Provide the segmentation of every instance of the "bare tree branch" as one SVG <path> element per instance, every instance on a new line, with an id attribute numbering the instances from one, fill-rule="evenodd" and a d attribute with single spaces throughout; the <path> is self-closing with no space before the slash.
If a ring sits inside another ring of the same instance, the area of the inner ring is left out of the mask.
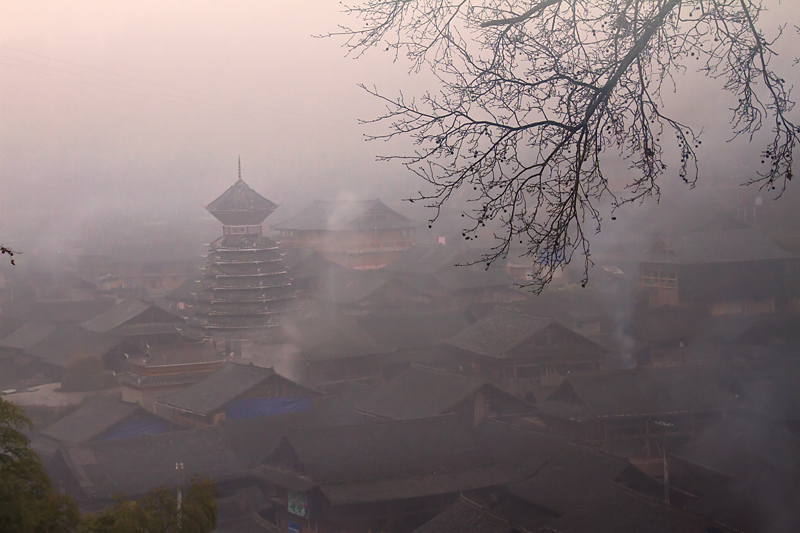
<path id="1" fill-rule="evenodd" d="M 426 69 L 438 79 L 438 89 L 408 100 L 403 94 L 390 98 L 373 87 L 364 89 L 387 104 L 385 114 L 365 122 L 386 124 L 387 130 L 368 138 L 380 141 L 404 136 L 414 142 L 411 153 L 379 157 L 385 160 L 399 160 L 430 185 L 414 199 L 433 208 L 433 223 L 444 204 L 465 190 L 473 207 L 464 212 L 464 239 L 476 239 L 490 220 L 502 223 L 493 248 L 480 259 L 487 265 L 511 253 L 529 258 L 536 268 L 534 285 L 541 289 L 577 253 L 583 257 L 585 277 L 591 264 L 589 234 L 600 230 L 601 218 L 596 203 L 608 196 L 615 207 L 659 194 L 659 181 L 669 170 L 692 187 L 700 174 L 696 151 L 703 132 L 683 123 L 662 101 L 662 89 L 676 89 L 683 73 L 695 69 L 716 80 L 739 100 L 730 117 L 732 135 L 751 138 L 769 121 L 774 136 L 763 152 L 764 170 L 750 182 L 781 191 L 792 178 L 793 150 L 800 132 L 792 117 L 791 87 L 770 67 L 775 39 L 768 41 L 758 27 L 763 0 L 366 0 L 344 10 L 361 21 L 358 28 L 343 27 L 335 35 L 344 36 L 347 50 L 357 56 L 374 47 L 406 54 L 414 71 Z M 627 160 L 633 173 L 623 192 L 610 190 L 601 159 L 610 155 Z M 673 134 L 679 160 L 668 166 L 663 148 Z"/>
<path id="2" fill-rule="evenodd" d="M 0 255 L 7 255 L 9 256 L 11 265 L 15 265 L 15 260 L 13 257 L 19 253 L 15 251 L 10 248 L 3 245 L 0 245 Z"/>

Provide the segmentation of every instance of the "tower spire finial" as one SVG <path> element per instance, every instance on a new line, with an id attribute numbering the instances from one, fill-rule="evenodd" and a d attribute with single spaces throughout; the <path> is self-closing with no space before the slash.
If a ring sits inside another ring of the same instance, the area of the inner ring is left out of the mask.
<path id="1" fill-rule="evenodd" d="M 241 158 L 239 155 L 238 160 L 238 179 L 240 180 L 242 179 L 241 164 Z"/>

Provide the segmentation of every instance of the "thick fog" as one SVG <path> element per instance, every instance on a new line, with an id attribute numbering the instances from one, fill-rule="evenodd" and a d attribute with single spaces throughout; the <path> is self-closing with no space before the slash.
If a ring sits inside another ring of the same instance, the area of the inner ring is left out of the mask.
<path id="1" fill-rule="evenodd" d="M 386 94 L 417 94 L 436 87 L 425 76 L 409 74 L 408 65 L 377 49 L 358 59 L 345 57 L 341 39 L 313 37 L 336 30 L 338 24 L 358 24 L 341 12 L 339 3 L 306 0 L 295 2 L 72 2 L 4 1 L 0 30 L 0 169 L 0 219 L 3 243 L 21 248 L 57 248 L 73 244 L 86 224 L 107 224 L 113 214 L 137 220 L 183 222 L 188 227 L 216 227 L 202 208 L 236 179 L 236 157 L 241 155 L 244 179 L 255 189 L 282 206 L 271 223 L 290 216 L 315 199 L 379 197 L 421 221 L 430 215 L 402 201 L 424 185 L 399 164 L 375 162 L 376 154 L 408 152 L 411 143 L 365 143 L 363 134 L 377 131 L 357 122 L 377 116 L 384 106 L 357 87 L 357 83 L 374 84 Z M 746 180 L 757 170 L 760 145 L 743 139 L 728 144 L 731 97 L 720 92 L 720 84 L 689 71 L 673 101 L 676 116 L 703 133 L 700 189 Z M 794 2 L 770 2 L 772 10 L 763 17 L 768 39 L 775 35 L 779 24 L 789 22 L 778 49 L 787 74 L 797 78 L 800 69 L 791 66 L 799 39 L 791 24 L 800 10 Z M 614 183 L 623 183 L 627 164 L 611 155 L 607 173 Z M 667 175 L 661 184 L 665 192 L 687 193 L 677 176 Z"/>
<path id="2" fill-rule="evenodd" d="M 342 2 L 255 0 L 3 0 L 0 6 L 0 395 L 0 480 L 0 530 L 34 530 L 8 527 L 9 508 L 33 523 L 81 509 L 84 525 L 117 511 L 151 513 L 194 531 L 192 516 L 201 512 L 218 531 L 554 531 L 800 532 L 800 183 L 781 190 L 739 187 L 770 164 L 770 109 L 754 137 L 731 138 L 736 96 L 691 67 L 664 82 L 660 108 L 698 144 L 699 181 L 683 183 L 675 131 L 609 136 L 629 140 L 650 159 L 664 146 L 658 195 L 619 205 L 643 170 L 611 148 L 599 155 L 608 183 L 581 179 L 582 163 L 598 143 L 573 140 L 576 180 L 536 190 L 536 176 L 525 179 L 525 194 L 546 208 L 559 197 L 567 213 L 583 193 L 594 204 L 563 224 L 583 231 L 591 243 L 562 265 L 575 234 L 547 225 L 518 228 L 519 204 L 538 219 L 552 215 L 523 202 L 505 204 L 509 252 L 486 262 L 504 227 L 489 217 L 496 175 L 444 194 L 450 199 L 438 214 L 409 199 L 431 193 L 424 181 L 391 156 L 435 147 L 423 164 L 482 159 L 475 147 L 497 142 L 483 122 L 469 133 L 475 144 L 448 142 L 460 132 L 427 129 L 427 140 L 391 136 L 384 103 L 358 86 L 410 103 L 440 90 L 434 74 L 416 71 L 389 44 L 349 57 L 340 26 L 359 27 Z M 800 0 L 767 0 L 759 25 L 777 55 L 770 66 L 791 86 L 800 85 Z M 607 1 L 596 45 L 617 60 L 631 2 Z M 653 17 L 629 33 L 639 54 L 670 11 L 707 3 L 650 1 Z M 606 95 L 626 90 L 618 72 L 587 98 L 586 124 Z M 496 165 L 532 165 L 497 148 L 487 160 Z M 559 62 L 588 42 L 582 40 L 551 45 Z M 482 97 L 471 87 L 444 95 L 468 106 Z M 28 505 L 8 504 L 17 488 L 38 492 Z M 556 236 L 553 246 L 526 248 L 525 236 Z M 600 132 L 629 110 L 610 105 Z M 194 504 L 196 481 L 209 480 L 205 502 Z M 630 51 L 604 73 L 632 68 Z M 546 22 L 532 36 L 563 37 Z M 546 287 L 536 285 L 539 266 L 553 275 Z M 444 165 L 438 180 L 464 183 Z M 485 27 L 519 24 L 523 18 L 488 21 Z M 41 465 L 55 492 L 39 489 Z M 571 101 L 549 90 L 538 102 Z M 27 427 L 7 402 L 24 409 L 32 424 Z M 522 87 L 541 86 L 522 74 L 512 82 Z M 536 2 L 485 2 L 525 9 Z M 508 40 L 511 64 L 522 37 Z M 517 116 L 533 114 L 522 105 L 509 104 Z M 686 49 L 679 60 L 703 63 Z M 121 497 L 140 499 L 142 505 L 125 506 Z M 532 136 L 546 148 L 552 137 Z M 786 112 L 796 126 L 799 109 Z"/>

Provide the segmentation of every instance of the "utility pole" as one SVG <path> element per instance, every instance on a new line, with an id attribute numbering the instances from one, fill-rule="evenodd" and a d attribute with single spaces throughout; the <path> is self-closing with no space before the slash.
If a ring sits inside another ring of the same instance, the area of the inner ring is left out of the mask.
<path id="1" fill-rule="evenodd" d="M 669 472 L 669 468 L 666 449 L 666 446 L 664 446 L 663 453 L 663 459 L 664 481 L 664 500 L 667 505 L 670 505 L 670 489 Z"/>
<path id="2" fill-rule="evenodd" d="M 184 462 L 176 462 L 175 467 L 179 474 L 179 483 L 177 489 L 177 498 L 178 528 L 180 528 L 180 524 L 182 501 L 183 496 L 184 474 Z"/>

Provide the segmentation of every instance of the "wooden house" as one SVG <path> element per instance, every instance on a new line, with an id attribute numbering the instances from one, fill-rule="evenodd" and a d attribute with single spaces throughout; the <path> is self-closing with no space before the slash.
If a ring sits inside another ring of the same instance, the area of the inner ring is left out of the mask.
<path id="1" fill-rule="evenodd" d="M 571 373 L 566 376 L 560 386 L 543 402 L 538 405 L 540 415 L 551 429 L 581 444 L 610 453 L 625 456 L 645 458 L 659 457 L 665 445 L 669 448 L 691 436 L 710 421 L 742 408 L 746 403 L 737 393 L 729 379 L 715 370 L 701 367 L 681 368 L 642 368 L 600 373 Z"/>
<path id="2" fill-rule="evenodd" d="M 480 526 L 491 524 L 498 531 L 541 531 L 570 533 L 575 532 L 592 533 L 596 531 L 624 532 L 631 531 L 693 531 L 699 533 L 708 533 L 729 530 L 725 529 L 713 529 L 714 521 L 709 515 L 681 510 L 659 502 L 659 497 L 663 497 L 663 485 L 643 473 L 627 460 L 574 445 L 566 445 L 544 454 L 538 467 L 503 487 L 503 491 L 490 498 L 474 499 L 466 506 L 463 497 L 453 505 L 458 507 L 459 515 L 449 509 L 416 531 L 428 532 L 463 531 L 484 531 Z M 640 491 L 641 488 L 662 490 L 661 494 L 650 490 Z"/>
<path id="3" fill-rule="evenodd" d="M 87 332 L 98 334 L 114 335 L 124 338 L 128 343 L 137 346 L 142 354 L 147 347 L 162 344 L 173 344 L 182 338 L 181 326 L 185 325 L 184 321 L 178 316 L 161 307 L 155 303 L 138 299 L 124 300 L 111 309 L 79 324 Z M 119 360 L 111 369 L 117 370 L 121 368 L 123 360 Z"/>
<path id="4" fill-rule="evenodd" d="M 728 349 L 732 344 L 740 343 L 743 334 L 747 331 L 759 320 L 759 316 L 772 316 L 770 315 L 712 315 L 708 308 L 701 306 L 685 306 L 681 307 L 663 306 L 658 308 L 640 308 L 633 314 L 629 333 L 634 342 L 633 353 L 635 364 L 641 366 L 681 366 L 722 364 L 729 362 Z"/>
<path id="5" fill-rule="evenodd" d="M 95 270 L 101 265 L 92 265 L 82 275 L 91 280 L 99 292 L 110 294 L 118 294 L 134 288 L 144 290 L 151 297 L 162 296 L 177 287 L 196 272 L 199 261 L 200 250 L 187 247 L 185 242 L 172 242 L 166 243 L 149 241 L 145 243 L 127 243 L 126 247 L 115 250 L 109 255 L 103 271 Z"/>
<path id="6" fill-rule="evenodd" d="M 633 466 L 627 460 L 573 445 L 567 445 L 532 475 L 508 485 L 508 491 L 513 497 L 544 510 L 553 518 L 565 515 L 589 502 L 599 493 L 603 492 L 615 480 L 620 478 L 627 469 Z"/>
<path id="7" fill-rule="evenodd" d="M 480 257 L 480 252 L 468 249 L 439 246 L 414 246 L 396 257 L 383 271 L 392 275 L 391 284 L 381 290 L 381 307 L 420 305 L 430 306 L 442 309 L 462 309 L 469 304 L 477 302 L 510 302 L 525 299 L 526 295 L 515 288 L 513 279 L 499 266 L 487 270 L 484 264 L 474 264 Z"/>
<path id="8" fill-rule="evenodd" d="M 618 485 L 610 485 L 604 490 L 594 495 L 589 501 L 565 515 L 547 524 L 546 530 L 553 533 L 634 532 L 632 531 L 699 533 L 736 533 L 732 530 L 722 527 L 710 516 L 685 511 L 634 493 Z"/>
<path id="9" fill-rule="evenodd" d="M 328 316 L 306 317 L 284 324 L 290 344 L 281 350 L 274 350 L 263 359 L 271 365 L 275 365 L 278 370 L 296 377 L 299 382 L 319 390 L 331 390 L 348 383 L 372 385 L 384 382 L 384 357 L 396 351 L 394 347 L 383 344 L 367 333 L 355 318 L 350 316 L 336 315 Z"/>
<path id="10" fill-rule="evenodd" d="M 14 331 L 0 340 L 0 349 L 12 363 L 17 378 L 31 382 L 48 383 L 61 381 L 63 370 L 68 364 L 83 358 L 94 358 L 100 360 L 106 368 L 112 368 L 124 357 L 123 353 L 130 347 L 123 337 L 114 334 L 89 332 L 73 324 L 67 323 L 37 322 L 27 322 Z"/>
<path id="11" fill-rule="evenodd" d="M 800 437 L 800 379 L 800 365 L 793 353 L 791 355 L 774 357 L 769 360 L 737 367 L 733 373 L 736 389 L 748 401 L 744 408 L 744 416 L 752 420 L 759 421 L 767 425 L 775 425 L 787 428 L 795 435 Z"/>
<path id="12" fill-rule="evenodd" d="M 568 290 L 564 289 L 541 293 L 524 300 L 511 303 L 507 307 L 512 310 L 529 315 L 549 317 L 579 334 L 589 336 L 601 334 L 615 327 L 613 313 L 614 306 L 618 304 L 618 300 L 615 296 L 611 296 L 587 289 Z"/>
<path id="13" fill-rule="evenodd" d="M 795 511 L 800 500 L 800 441 L 783 428 L 731 417 L 715 421 L 682 446 L 668 452 L 670 485 L 691 496 L 682 502 L 684 509 L 714 517 L 717 522 L 736 531 L 748 532 L 769 531 L 793 531 L 800 528 L 800 519 Z"/>
<path id="14" fill-rule="evenodd" d="M 328 312 L 358 315 L 384 307 L 384 294 L 392 288 L 392 277 L 382 271 L 362 271 L 346 268 L 338 266 L 330 268 L 325 276 L 317 280 L 317 285 L 312 289 L 304 292 L 305 306 L 313 305 L 320 309 Z"/>
<path id="15" fill-rule="evenodd" d="M 386 379 L 392 379 L 408 369 L 409 365 L 416 362 L 428 367 L 443 368 L 457 370 L 460 363 L 450 352 L 442 347 L 446 340 L 469 326 L 469 322 L 463 310 L 444 310 L 412 308 L 405 310 L 377 310 L 371 313 L 355 317 L 362 328 L 380 343 L 398 348 L 395 352 L 382 356 L 383 373 Z"/>
<path id="16" fill-rule="evenodd" d="M 664 305 L 702 305 L 708 307 L 712 314 L 775 312 L 790 296 L 787 292 L 787 270 L 794 257 L 770 241 L 755 228 L 696 231 L 678 235 L 657 237 L 640 263 L 639 288 L 645 292 L 650 306 L 657 307 Z"/>
<path id="17" fill-rule="evenodd" d="M 262 368 L 251 365 L 242 365 L 229 363 L 185 389 L 155 401 L 154 412 L 159 415 L 185 428 L 195 428 L 213 425 L 223 419 L 240 418 L 251 418 L 309 409 L 312 399 L 320 397 L 320 393 L 302 386 L 278 374 L 271 368 Z"/>
<path id="18" fill-rule="evenodd" d="M 158 487 L 175 487 L 185 480 L 196 478 L 207 478 L 216 484 L 222 493 L 227 492 L 230 484 L 238 484 L 249 475 L 239 458 L 227 447 L 221 431 L 217 426 L 202 429 L 150 435 L 146 434 L 124 439 L 63 445 L 58 450 L 48 465 L 48 471 L 55 486 L 59 487 L 76 500 L 82 508 L 98 510 L 108 506 L 120 493 L 133 500 Z M 183 464 L 183 471 L 176 467 L 177 463 Z"/>
<path id="19" fill-rule="evenodd" d="M 477 372 L 490 377 L 502 385 L 504 389 L 518 396 L 525 396 L 533 387 L 556 386 L 570 372 L 594 370 L 602 368 L 606 349 L 592 340 L 573 331 L 550 318 L 534 316 L 495 308 L 488 315 L 449 339 L 446 344 L 463 362 L 464 366 L 472 368 Z"/>
<path id="20" fill-rule="evenodd" d="M 114 298 L 99 297 L 91 299 L 62 300 L 42 301 L 36 302 L 31 305 L 28 317 L 33 320 L 41 321 L 79 323 L 110 310 L 115 304 Z"/>
<path id="21" fill-rule="evenodd" d="M 199 288 L 199 280 L 193 279 L 187 279 L 177 287 L 165 295 L 164 298 L 169 304 L 171 312 L 185 318 L 189 315 L 189 312 L 195 303 L 195 296 Z"/>
<path id="22" fill-rule="evenodd" d="M 117 440 L 145 434 L 156 435 L 172 429 L 172 425 L 144 411 L 140 406 L 101 396 L 94 396 L 87 399 L 73 411 L 42 429 L 32 441 L 31 446 L 44 461 L 49 460 L 61 445 Z"/>
<path id="23" fill-rule="evenodd" d="M 477 426 L 487 417 L 496 417 L 508 420 L 517 420 L 522 417 L 533 413 L 533 407 L 493 385 L 483 378 L 459 375 L 413 364 L 408 370 L 390 382 L 378 387 L 373 394 L 367 396 L 354 407 L 355 411 L 361 413 L 374 420 L 410 420 L 453 413 Z"/>
<path id="24" fill-rule="evenodd" d="M 288 248 L 303 248 L 316 250 L 326 258 L 345 267 L 366 270 L 376 270 L 384 267 L 399 253 L 409 248 L 413 244 L 414 230 L 420 225 L 386 206 L 380 199 L 365 201 L 317 201 L 295 216 L 271 227 L 279 232 L 282 245 Z"/>
<path id="25" fill-rule="evenodd" d="M 508 474 L 487 459 L 470 428 L 453 417 L 445 419 L 429 419 L 354 426 L 291 430 L 270 455 L 260 470 L 261 481 L 273 487 L 276 502 L 275 525 L 284 530 L 292 523 L 321 532 L 382 530 L 387 531 L 407 531 L 422 524 L 446 508 L 460 492 L 469 492 L 492 488 L 509 480 Z"/>
<path id="26" fill-rule="evenodd" d="M 526 430 L 488 419 L 476 427 L 457 416 L 450 415 L 430 418 L 322 428 L 290 429 L 258 467 L 254 468 L 261 486 L 272 502 L 271 523 L 282 529 L 292 524 L 322 532 L 337 531 L 410 531 L 446 509 L 460 493 L 483 502 L 496 501 L 503 491 L 501 486 L 530 476 L 563 450 L 566 442 L 549 434 Z"/>
<path id="27" fill-rule="evenodd" d="M 125 401 L 139 404 L 150 412 L 154 412 L 154 402 L 159 398 L 176 392 L 198 382 L 221 367 L 229 358 L 226 354 L 219 352 L 211 342 L 195 341 L 187 341 L 174 344 L 153 346 L 148 347 L 142 356 L 128 358 L 123 368 L 123 372 L 116 377 L 122 386 L 122 396 Z"/>

